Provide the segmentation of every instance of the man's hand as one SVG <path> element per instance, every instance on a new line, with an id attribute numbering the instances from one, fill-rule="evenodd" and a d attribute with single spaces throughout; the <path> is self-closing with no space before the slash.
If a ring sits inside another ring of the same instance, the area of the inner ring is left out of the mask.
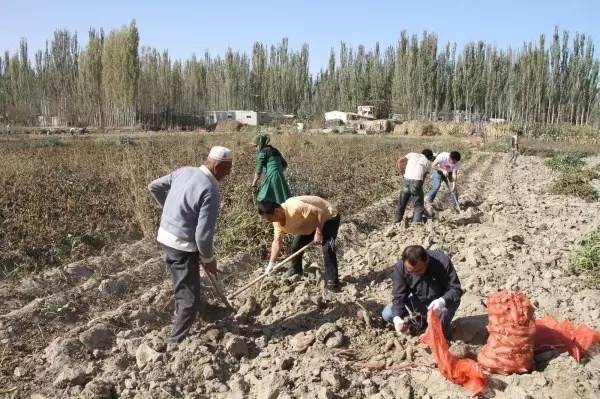
<path id="1" fill-rule="evenodd" d="M 212 261 L 207 263 L 201 263 L 203 268 L 204 268 L 207 273 L 216 274 L 217 272 L 217 263 L 216 259 Z"/>
<path id="2" fill-rule="evenodd" d="M 265 268 L 265 272 L 268 274 L 270 274 L 275 266 L 276 266 L 276 262 L 271 261 L 270 260 L 268 264 Z"/>
<path id="3" fill-rule="evenodd" d="M 397 316 L 396 315 L 393 319 L 394 326 L 397 333 L 401 335 L 403 335 L 407 334 L 408 330 L 408 323 L 404 321 L 401 317 Z"/>
<path id="4" fill-rule="evenodd" d="M 323 240 L 323 236 L 321 231 L 318 228 L 315 232 L 314 239 L 314 243 L 317 244 L 321 244 Z"/>
<path id="5" fill-rule="evenodd" d="M 315 244 L 321 244 L 323 240 L 323 236 L 321 231 L 317 229 L 315 232 L 314 239 L 315 240 L 313 240 Z"/>
<path id="6" fill-rule="evenodd" d="M 444 298 L 440 296 L 440 298 L 434 300 L 429 304 L 428 309 L 429 310 L 433 310 L 436 314 L 439 317 L 446 309 L 446 303 Z"/>

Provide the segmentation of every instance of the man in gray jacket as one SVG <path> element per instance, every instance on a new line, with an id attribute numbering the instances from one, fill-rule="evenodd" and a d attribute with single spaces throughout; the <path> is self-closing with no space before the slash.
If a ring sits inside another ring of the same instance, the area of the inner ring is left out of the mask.
<path id="1" fill-rule="evenodd" d="M 151 195 L 162 209 L 162 215 L 157 240 L 162 246 L 166 257 L 166 262 L 171 272 L 174 290 L 175 304 L 175 319 L 170 339 L 174 343 L 181 342 L 189 332 L 198 312 L 200 290 L 199 267 L 200 263 L 208 273 L 216 273 L 217 263 L 214 253 L 213 240 L 216 223 L 220 207 L 220 198 L 218 182 L 230 173 L 232 165 L 232 152 L 224 147 L 217 146 L 212 148 L 204 165 L 200 167 L 182 167 L 165 176 L 151 182 L 148 187 Z"/>

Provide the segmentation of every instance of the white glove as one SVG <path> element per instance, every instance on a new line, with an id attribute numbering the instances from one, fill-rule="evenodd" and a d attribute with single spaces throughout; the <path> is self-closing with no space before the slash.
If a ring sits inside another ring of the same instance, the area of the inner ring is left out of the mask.
<path id="1" fill-rule="evenodd" d="M 276 265 L 276 263 L 272 261 L 269 261 L 268 265 L 266 266 L 265 271 L 268 274 L 270 274 L 273 269 Z"/>
<path id="2" fill-rule="evenodd" d="M 402 335 L 406 334 L 407 328 L 406 323 L 401 317 L 397 316 L 396 315 L 393 319 L 394 326 L 397 333 Z"/>
<path id="3" fill-rule="evenodd" d="M 446 303 L 444 298 L 440 296 L 440 298 L 434 300 L 429 304 L 428 309 L 429 310 L 433 310 L 436 314 L 439 317 L 446 309 Z"/>

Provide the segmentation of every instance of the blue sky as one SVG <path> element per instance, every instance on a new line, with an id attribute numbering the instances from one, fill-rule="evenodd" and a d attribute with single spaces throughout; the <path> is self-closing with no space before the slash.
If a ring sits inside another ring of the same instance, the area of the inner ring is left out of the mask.
<path id="1" fill-rule="evenodd" d="M 484 0 L 372 1 L 300 1 L 177 1 L 138 0 L 66 1 L 0 0 L 0 50 L 16 51 L 20 38 L 27 37 L 31 55 L 49 39 L 56 28 L 65 28 L 77 32 L 84 43 L 89 27 L 103 27 L 106 31 L 124 25 L 136 18 L 142 45 L 168 50 L 175 58 L 184 58 L 209 50 L 212 55 L 221 54 L 229 46 L 235 49 L 250 51 L 254 41 L 276 43 L 283 37 L 288 37 L 291 47 L 298 48 L 305 42 L 310 46 L 311 70 L 315 72 L 326 64 L 330 48 L 344 41 L 353 47 L 361 43 L 371 48 L 377 40 L 384 46 L 395 43 L 402 30 L 419 34 L 425 30 L 437 33 L 441 42 L 451 41 L 460 44 L 482 39 L 502 47 L 520 47 L 524 41 L 536 40 L 540 33 L 551 34 L 555 25 L 572 32 L 577 31 L 591 35 L 600 44 L 600 0 L 513 0 L 491 1 Z"/>

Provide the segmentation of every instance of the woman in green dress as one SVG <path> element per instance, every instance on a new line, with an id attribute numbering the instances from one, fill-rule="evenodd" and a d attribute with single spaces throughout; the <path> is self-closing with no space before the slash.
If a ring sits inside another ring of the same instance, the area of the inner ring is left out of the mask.
<path id="1" fill-rule="evenodd" d="M 253 145 L 258 149 L 256 162 L 256 166 L 254 178 L 252 186 L 256 187 L 264 171 L 264 176 L 258 189 L 257 200 L 259 202 L 265 199 L 269 199 L 280 204 L 286 201 L 291 195 L 291 193 L 283 172 L 287 167 L 287 163 L 281 153 L 275 148 L 269 145 L 270 138 L 263 134 L 259 134 L 255 137 Z"/>

